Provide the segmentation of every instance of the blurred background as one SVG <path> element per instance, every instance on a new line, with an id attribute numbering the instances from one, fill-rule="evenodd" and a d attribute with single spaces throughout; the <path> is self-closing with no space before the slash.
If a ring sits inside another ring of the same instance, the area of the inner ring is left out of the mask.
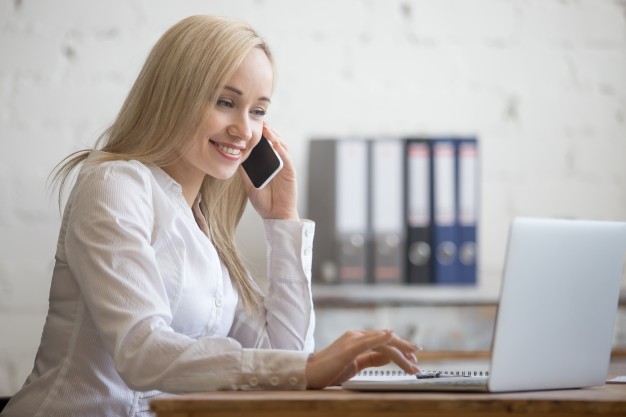
<path id="1" fill-rule="evenodd" d="M 450 303 L 407 303 L 342 305 L 341 301 L 320 301 L 316 339 L 320 347 L 345 330 L 356 327 L 389 327 L 434 349 L 488 349 L 494 313 L 479 294 L 497 295 L 510 220 L 517 215 L 626 220 L 626 0 L 324 0 L 312 2 L 280 0 L 199 1 L 131 0 L 0 0 L 0 396 L 15 393 L 30 372 L 47 310 L 47 301 L 60 218 L 57 197 L 47 186 L 48 173 L 68 153 L 90 146 L 113 120 L 152 45 L 164 31 L 179 20 L 193 14 L 215 14 L 249 21 L 272 46 L 278 69 L 276 89 L 268 119 L 288 143 L 299 174 L 301 215 L 306 216 L 307 152 L 311 137 L 468 134 L 477 136 L 480 142 L 479 282 L 471 298 L 479 301 L 476 306 L 458 305 L 463 294 L 452 294 Z M 252 272 L 262 284 L 265 279 L 265 252 L 261 222 L 253 210 L 246 211 L 238 235 Z M 626 345 L 626 335 L 616 332 L 616 344 Z M 624 312 L 618 318 L 618 328 L 626 328 Z"/>

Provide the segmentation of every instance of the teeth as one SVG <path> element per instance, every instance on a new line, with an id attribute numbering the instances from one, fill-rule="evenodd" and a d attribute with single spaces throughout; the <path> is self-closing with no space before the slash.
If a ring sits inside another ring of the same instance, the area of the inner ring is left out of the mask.
<path id="1" fill-rule="evenodd" d="M 229 154 L 234 155 L 238 155 L 242 152 L 241 151 L 240 149 L 232 148 L 227 147 L 221 144 L 217 144 L 218 147 L 223 151 Z"/>

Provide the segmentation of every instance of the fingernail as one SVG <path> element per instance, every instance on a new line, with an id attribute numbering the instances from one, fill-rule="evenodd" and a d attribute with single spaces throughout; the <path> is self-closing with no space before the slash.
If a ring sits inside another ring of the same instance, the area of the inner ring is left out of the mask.
<path id="1" fill-rule="evenodd" d="M 413 344 L 414 349 L 418 351 L 422 351 L 423 349 L 423 347 L 421 345 Z"/>

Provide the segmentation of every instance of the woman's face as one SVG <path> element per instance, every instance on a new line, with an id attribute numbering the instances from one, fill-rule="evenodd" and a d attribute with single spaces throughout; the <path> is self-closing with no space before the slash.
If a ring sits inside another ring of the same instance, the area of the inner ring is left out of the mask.
<path id="1" fill-rule="evenodd" d="M 188 151 L 184 154 L 181 162 L 187 166 L 183 169 L 191 175 L 198 174 L 202 179 L 206 174 L 219 179 L 228 179 L 236 173 L 238 167 L 248 156 L 251 150 L 258 142 L 262 134 L 264 118 L 270 104 L 270 98 L 273 86 L 273 68 L 265 53 L 259 48 L 252 48 L 222 91 L 207 121 L 200 129 L 199 137 Z"/>

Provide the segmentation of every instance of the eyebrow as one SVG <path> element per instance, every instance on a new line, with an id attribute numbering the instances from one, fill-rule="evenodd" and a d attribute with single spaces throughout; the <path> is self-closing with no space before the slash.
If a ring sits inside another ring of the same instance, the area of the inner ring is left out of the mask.
<path id="1" fill-rule="evenodd" d="M 224 86 L 225 89 L 235 93 L 236 94 L 241 96 L 243 93 L 242 91 L 234 87 L 230 86 Z M 262 96 L 258 98 L 260 99 L 258 100 L 269 102 L 267 103 L 271 103 L 271 101 L 268 97 Z"/>

